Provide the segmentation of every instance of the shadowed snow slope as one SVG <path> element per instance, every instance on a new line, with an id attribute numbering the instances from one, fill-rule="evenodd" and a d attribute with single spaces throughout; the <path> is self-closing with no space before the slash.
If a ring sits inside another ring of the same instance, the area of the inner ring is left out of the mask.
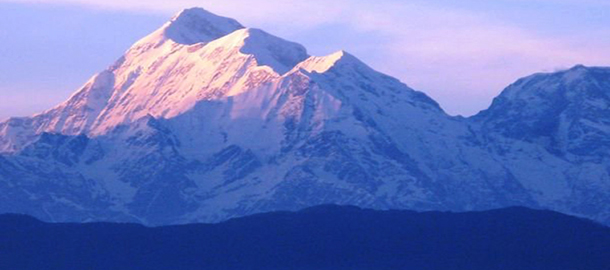
<path id="1" fill-rule="evenodd" d="M 232 19 L 219 17 L 201 9 L 188 9 L 133 46 L 114 65 L 96 75 L 64 103 L 32 117 L 9 119 L 0 126 L 0 212 L 22 212 L 50 221 L 83 221 L 90 220 L 135 221 L 151 224 L 169 224 L 199 221 L 217 221 L 262 211 L 291 210 L 325 203 L 348 204 L 384 209 L 389 208 L 462 211 L 518 205 L 549 208 L 610 223 L 610 189 L 608 151 L 608 69 L 579 66 L 565 72 L 535 75 L 518 81 L 497 98 L 491 108 L 470 119 L 447 116 L 434 100 L 393 78 L 377 72 L 343 50 L 325 57 L 309 56 L 303 47 L 260 30 L 245 28 Z"/>

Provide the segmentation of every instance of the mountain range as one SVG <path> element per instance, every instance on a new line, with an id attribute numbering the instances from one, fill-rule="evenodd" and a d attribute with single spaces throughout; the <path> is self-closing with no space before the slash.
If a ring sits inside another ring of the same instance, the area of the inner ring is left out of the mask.
<path id="1" fill-rule="evenodd" d="M 610 68 L 577 66 L 560 72 L 535 74 L 512 83 L 493 102 L 489 108 L 472 117 L 449 116 L 434 100 L 394 78 L 378 72 L 344 50 L 324 57 L 310 56 L 304 47 L 199 8 L 184 9 L 156 31 L 134 44 L 118 61 L 89 80 L 64 103 L 31 117 L 11 118 L 0 124 L 0 213 L 24 213 L 46 221 L 63 222 L 108 221 L 162 225 L 198 222 L 216 222 L 261 212 L 299 209 L 322 204 L 352 205 L 377 209 L 470 211 L 515 206 L 549 209 L 610 224 Z"/>

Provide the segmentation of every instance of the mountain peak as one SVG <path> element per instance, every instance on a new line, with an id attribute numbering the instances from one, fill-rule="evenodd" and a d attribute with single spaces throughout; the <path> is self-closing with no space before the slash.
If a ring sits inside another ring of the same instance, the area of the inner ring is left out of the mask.
<path id="1" fill-rule="evenodd" d="M 577 65 L 562 72 L 564 83 L 568 84 L 577 83 L 600 82 L 607 82 L 610 77 L 610 68 L 604 67 L 592 67 L 581 65 Z"/>
<path id="2" fill-rule="evenodd" d="M 610 122 L 607 111 L 610 106 L 610 68 L 596 67 L 587 67 L 580 64 L 572 68 L 552 73 L 539 73 L 519 80 L 508 87 L 495 99 L 489 108 L 476 115 L 473 119 L 483 121 L 488 130 L 499 131 L 508 137 L 536 141 L 547 148 L 551 152 L 558 155 L 570 154 L 587 155 L 598 153 L 605 155 L 610 145 L 606 141 L 609 131 L 605 125 Z"/>
<path id="3" fill-rule="evenodd" d="M 578 64 L 569 69 L 569 71 L 585 70 L 589 68 L 588 67 L 582 64 Z"/>
<path id="4" fill-rule="evenodd" d="M 308 59 L 300 64 L 299 63 L 299 68 L 309 72 L 323 73 L 338 65 L 345 64 L 359 64 L 366 65 L 354 56 L 343 50 L 341 50 L 325 56 L 317 57 L 319 56 L 313 56 Z"/>
<path id="5" fill-rule="evenodd" d="M 185 9 L 176 15 L 162 28 L 164 37 L 168 38 L 177 43 L 181 44 L 190 45 L 203 42 L 209 42 L 216 39 L 231 33 L 236 30 L 244 28 L 240 23 L 233 19 L 216 15 L 202 8 Z"/>
<path id="6" fill-rule="evenodd" d="M 209 46 L 217 46 L 226 48 L 237 47 L 242 54 L 252 55 L 260 66 L 268 66 L 279 74 L 283 74 L 289 71 L 299 63 L 307 59 L 309 56 L 306 49 L 300 44 L 288 41 L 270 34 L 262 30 L 253 28 L 243 28 L 215 41 Z"/>
<path id="7" fill-rule="evenodd" d="M 585 65 L 577 65 L 575 66 L 562 72 L 560 72 L 562 81 L 565 84 L 571 84 L 575 82 L 579 82 L 583 81 L 586 77 L 590 69 L 589 68 L 584 66 Z"/>
<path id="8" fill-rule="evenodd" d="M 532 96 L 539 98 L 547 99 L 551 95 L 563 95 L 569 92 L 574 94 L 587 92 L 592 88 L 597 89 L 603 84 L 607 84 L 610 77 L 610 68 L 598 67 L 588 67 L 580 64 L 571 68 L 550 73 L 538 73 L 519 79 L 504 90 L 498 98 L 511 100 L 516 99 L 532 99 Z"/>

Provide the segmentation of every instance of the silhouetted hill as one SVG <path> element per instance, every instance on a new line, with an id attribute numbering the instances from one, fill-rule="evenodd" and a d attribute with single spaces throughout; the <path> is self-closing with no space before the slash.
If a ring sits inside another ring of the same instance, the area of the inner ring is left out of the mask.
<path id="1" fill-rule="evenodd" d="M 105 269 L 153 270 L 192 269 L 390 269 L 500 269 L 523 270 L 529 269 L 578 270 L 610 269 L 610 229 L 593 222 L 549 211 L 533 210 L 525 208 L 511 208 L 481 212 L 458 213 L 366 210 L 345 206 L 320 206 L 297 212 L 275 212 L 240 218 L 217 224 L 198 224 L 151 228 L 133 224 L 92 223 L 88 224 L 49 224 L 21 215 L 0 215 L 0 269 Z"/>

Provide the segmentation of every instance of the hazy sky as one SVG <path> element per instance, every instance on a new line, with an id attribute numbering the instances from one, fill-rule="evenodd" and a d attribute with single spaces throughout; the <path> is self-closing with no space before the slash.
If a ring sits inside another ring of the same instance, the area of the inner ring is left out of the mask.
<path id="1" fill-rule="evenodd" d="M 173 14 L 184 8 L 200 6 L 218 14 L 235 18 L 249 27 L 261 28 L 273 34 L 305 45 L 313 55 L 322 55 L 344 48 L 376 69 L 398 78 L 410 86 L 431 96 L 450 114 L 470 115 L 487 107 L 493 98 L 506 86 L 518 78 L 532 73 L 567 68 L 577 64 L 610 66 L 610 6 L 609 0 L 425 0 L 417 1 L 395 0 L 207 0 L 150 0 L 146 1 L 118 0 L 0 0 L 0 118 L 27 115 L 47 109 L 64 100 L 93 74 L 106 68 L 137 40 L 158 27 Z"/>

